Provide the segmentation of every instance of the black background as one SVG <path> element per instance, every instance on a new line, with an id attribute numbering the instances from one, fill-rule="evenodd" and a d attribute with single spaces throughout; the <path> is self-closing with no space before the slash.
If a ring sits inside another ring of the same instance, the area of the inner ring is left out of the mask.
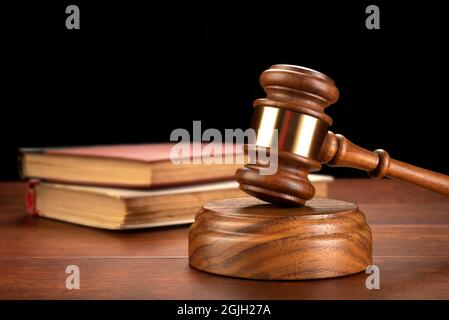
<path id="1" fill-rule="evenodd" d="M 227 306 L 231 305 L 262 304 L 270 306 L 271 315 L 244 315 L 236 316 L 232 315 L 210 314 L 207 319 L 257 319 L 261 320 L 268 319 L 294 319 L 299 318 L 298 313 L 302 316 L 312 314 L 316 318 L 335 318 L 342 315 L 347 319 L 359 319 L 360 314 L 368 314 L 373 318 L 382 318 L 387 315 L 399 318 L 427 318 L 443 314 L 447 307 L 447 301 L 436 301 L 422 300 L 418 301 L 408 300 L 374 300 L 366 301 L 362 300 L 352 301 L 310 300 L 273 300 L 269 301 L 263 300 L 247 300 L 243 301 L 225 300 L 180 300 L 162 301 L 158 300 L 142 301 L 109 301 L 90 300 L 76 301 L 71 300 L 43 301 L 21 300 L 23 301 L 0 301 L 0 305 L 3 311 L 16 315 L 21 318 L 28 317 L 31 309 L 34 316 L 41 316 L 47 319 L 60 319 L 62 314 L 69 314 L 70 319 L 75 319 L 85 317 L 87 312 L 95 318 L 104 318 L 108 317 L 117 318 L 138 318 L 144 315 L 150 319 L 160 318 L 167 319 L 206 319 L 198 316 L 181 316 L 177 314 L 178 308 L 185 305 L 192 306 L 205 306 L 220 310 L 223 304 Z"/>
<path id="2" fill-rule="evenodd" d="M 0 180 L 18 179 L 16 160 L 19 147 L 57 146 L 168 141 L 171 130 L 180 127 L 191 130 L 193 120 L 201 120 L 203 128 L 247 128 L 252 114 L 252 100 L 265 96 L 258 83 L 258 75 L 272 64 L 283 63 L 302 65 L 324 72 L 335 80 L 340 90 L 340 100 L 326 111 L 335 120 L 332 130 L 369 149 L 385 148 L 394 158 L 448 174 L 447 135 L 447 108 L 448 36 L 447 17 L 441 1 L 427 1 L 414 4 L 407 1 L 295 1 L 255 1 L 165 2 L 147 1 L 32 1 L 1 5 L 1 36 L 2 68 L 0 133 L 1 137 Z M 81 30 L 65 29 L 65 9 L 68 4 L 78 4 L 81 12 Z M 381 30 L 365 29 L 365 9 L 371 3 L 380 7 Z M 324 172 L 339 176 L 364 174 L 351 169 L 326 168 Z"/>

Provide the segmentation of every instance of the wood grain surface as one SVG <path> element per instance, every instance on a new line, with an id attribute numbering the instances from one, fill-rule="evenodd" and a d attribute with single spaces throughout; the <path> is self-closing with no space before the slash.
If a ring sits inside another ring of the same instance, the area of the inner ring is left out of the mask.
<path id="1" fill-rule="evenodd" d="M 25 184 L 21 182 L 0 183 L 0 299 L 243 299 L 449 299 L 449 198 L 414 186 L 390 180 L 350 179 L 341 179 L 329 184 L 329 197 L 357 203 L 366 216 L 373 233 L 373 263 L 380 268 L 380 290 L 369 290 L 364 286 L 368 274 L 362 273 L 334 279 L 299 281 L 269 281 L 247 280 L 218 276 L 196 270 L 188 266 L 188 226 L 162 228 L 124 232 L 104 231 L 26 215 L 24 206 Z M 65 289 L 66 266 L 72 264 L 79 265 L 82 285 L 78 291 Z"/>
<path id="2" fill-rule="evenodd" d="M 315 198 L 307 202 L 305 206 L 298 208 L 277 207 L 252 197 L 219 200 L 205 204 L 196 216 L 195 221 L 190 228 L 189 237 L 189 262 L 195 268 L 216 274 L 251 279 L 276 280 L 296 280 L 338 277 L 363 271 L 372 263 L 372 235 L 364 215 L 355 204 L 345 201 L 320 198 Z"/>

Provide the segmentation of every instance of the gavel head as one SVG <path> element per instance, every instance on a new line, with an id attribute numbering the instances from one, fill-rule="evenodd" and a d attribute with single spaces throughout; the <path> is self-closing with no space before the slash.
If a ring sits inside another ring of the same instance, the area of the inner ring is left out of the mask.
<path id="1" fill-rule="evenodd" d="M 274 204 L 286 206 L 301 206 L 315 195 L 315 190 L 308 177 L 309 172 L 318 171 L 321 167 L 319 160 L 320 151 L 328 131 L 328 127 L 332 124 L 332 119 L 324 113 L 324 109 L 338 100 L 339 92 L 332 79 L 321 73 L 311 69 L 290 65 L 274 65 L 260 75 L 260 83 L 268 97 L 254 101 L 254 113 L 251 127 L 256 131 L 256 140 L 245 146 L 246 150 L 249 154 L 271 153 L 270 158 L 277 160 L 277 170 L 271 174 L 261 174 L 268 164 L 260 162 L 258 156 L 236 172 L 236 179 L 240 184 L 240 189 L 251 195 Z"/>

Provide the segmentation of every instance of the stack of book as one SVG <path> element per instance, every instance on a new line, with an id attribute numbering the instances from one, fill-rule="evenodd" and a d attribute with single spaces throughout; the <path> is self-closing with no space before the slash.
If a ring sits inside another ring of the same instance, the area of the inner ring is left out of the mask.
<path id="1" fill-rule="evenodd" d="M 194 160 L 202 155 L 193 150 L 189 160 L 174 164 L 170 156 L 173 144 L 143 144 L 139 145 L 125 145 L 32 149 L 21 149 L 20 172 L 23 177 L 28 179 L 27 209 L 30 214 L 82 225 L 106 229 L 131 229 L 190 223 L 194 220 L 195 214 L 204 203 L 214 200 L 247 196 L 234 180 L 235 171 L 243 164 L 207 164 Z M 311 175 L 310 179 L 317 189 L 317 196 L 327 196 L 327 183 L 332 178 L 322 175 Z"/>

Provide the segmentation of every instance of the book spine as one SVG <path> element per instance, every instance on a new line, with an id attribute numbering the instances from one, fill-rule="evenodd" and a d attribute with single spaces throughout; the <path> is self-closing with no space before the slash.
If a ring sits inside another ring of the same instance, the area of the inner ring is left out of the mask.
<path id="1" fill-rule="evenodd" d="M 36 208 L 36 191 L 35 187 L 38 183 L 39 185 L 39 180 L 33 179 L 28 181 L 27 187 L 26 200 L 25 198 L 26 204 L 26 209 L 27 213 L 31 215 L 36 216 L 38 215 L 38 212 Z"/>
<path id="2" fill-rule="evenodd" d="M 24 152 L 22 149 L 19 149 L 18 157 L 17 160 L 17 164 L 18 172 L 20 179 L 25 179 L 24 173 L 23 170 Z"/>
<path id="3" fill-rule="evenodd" d="M 44 153 L 45 151 L 44 149 L 40 148 L 20 148 L 18 151 L 17 163 L 18 167 L 18 172 L 20 179 L 25 179 L 27 178 L 24 171 L 25 163 L 25 155 L 28 153 Z"/>

